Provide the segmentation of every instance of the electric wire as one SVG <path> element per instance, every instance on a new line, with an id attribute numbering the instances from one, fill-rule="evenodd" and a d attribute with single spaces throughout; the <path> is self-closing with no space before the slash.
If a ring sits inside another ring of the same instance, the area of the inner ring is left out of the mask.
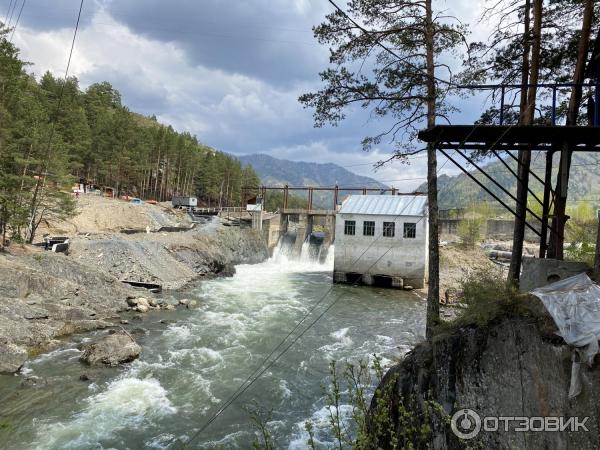
<path id="1" fill-rule="evenodd" d="M 259 372 L 255 369 L 256 376 L 247 378 L 229 398 L 223 406 L 201 427 L 192 436 L 184 445 L 188 445 L 192 442 L 230 406 L 234 402 L 268 370 L 278 360 L 311 328 L 340 300 L 342 293 L 312 322 L 281 352 L 277 355 L 275 359 Z M 455 154 L 482 124 L 475 124 L 474 126 L 461 142 L 457 144 L 454 150 Z M 494 148 L 501 140 L 516 124 L 511 124 L 498 138 L 488 149 Z M 382 236 L 378 236 L 359 256 L 352 265 L 357 263 L 360 259 Z M 333 284 L 327 290 L 324 296 L 317 302 L 316 306 L 320 305 L 333 289 Z M 389 247 L 369 268 L 373 267 L 378 261 L 390 251 L 394 247 Z M 396 219 L 401 216 L 404 211 L 416 197 L 414 197 L 395 218 Z M 447 159 L 436 171 L 436 176 L 449 160 Z M 303 322 L 314 309 L 312 309 L 301 320 L 299 324 Z M 453 185 L 453 187 L 463 179 L 459 177 Z M 269 360 L 266 357 L 258 370 Z M 280 348 L 286 340 L 283 340 L 276 348 Z M 362 279 L 362 275 L 355 282 L 356 285 Z M 533 105 L 529 104 L 525 110 L 526 112 Z M 298 324 L 294 329 L 298 330 Z"/>
<path id="2" fill-rule="evenodd" d="M 309 310 L 277 346 L 264 358 L 262 362 L 229 397 L 220 409 L 215 413 L 211 417 L 184 445 L 188 445 L 192 442 L 221 415 L 233 403 L 270 368 L 315 324 L 337 303 L 344 293 L 341 293 L 325 310 L 298 335 L 292 341 L 292 342 L 269 363 L 268 362 L 271 358 L 300 327 L 306 320 L 325 300 L 329 295 L 333 289 L 333 283 L 321 297 Z M 366 249 L 354 260 L 353 265 L 357 263 L 376 242 L 384 236 L 380 235 L 368 245 Z M 405 210 L 410 207 L 417 197 L 415 196 L 410 200 L 394 218 L 395 220 L 402 216 Z M 390 247 L 366 270 L 368 271 L 395 247 Z M 442 170 L 445 165 L 449 160 L 447 160 L 439 167 L 438 172 Z M 354 285 L 358 284 L 363 275 L 355 281 Z M 418 224 L 424 218 L 422 217 L 414 224 Z"/>
<path id="3" fill-rule="evenodd" d="M 22 13 L 26 3 L 26 0 L 23 0 L 20 10 L 15 23 L 13 27 L 9 41 L 11 43 L 13 42 L 13 38 L 17 29 Z"/>

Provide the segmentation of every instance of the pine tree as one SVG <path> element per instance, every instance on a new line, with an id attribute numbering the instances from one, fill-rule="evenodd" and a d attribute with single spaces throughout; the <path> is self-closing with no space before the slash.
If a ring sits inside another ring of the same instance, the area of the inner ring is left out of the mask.
<path id="1" fill-rule="evenodd" d="M 301 95 L 300 101 L 315 110 L 315 126 L 322 126 L 327 123 L 336 124 L 345 118 L 346 111 L 356 104 L 371 111 L 374 116 L 392 119 L 393 125 L 374 136 L 367 136 L 362 143 L 366 150 L 381 143 L 384 137 L 396 142 L 395 158 L 405 160 L 407 156 L 419 151 L 412 144 L 419 128 L 434 126 L 438 118 L 445 118 L 452 108 L 446 101 L 450 85 L 442 79 L 452 75 L 449 66 L 443 62 L 443 56 L 454 51 L 464 40 L 464 26 L 452 24 L 452 19 L 433 9 L 432 0 L 389 1 L 385 0 L 349 0 L 347 13 L 333 3 L 335 10 L 314 31 L 319 43 L 330 46 L 330 67 L 319 75 L 326 86 L 317 92 Z M 429 237 L 429 281 L 427 323 L 427 335 L 431 336 L 432 328 L 439 318 L 439 264 L 437 202 L 437 166 L 436 151 L 433 145 L 427 147 L 428 163 Z M 372 68 L 370 75 L 366 67 Z"/>

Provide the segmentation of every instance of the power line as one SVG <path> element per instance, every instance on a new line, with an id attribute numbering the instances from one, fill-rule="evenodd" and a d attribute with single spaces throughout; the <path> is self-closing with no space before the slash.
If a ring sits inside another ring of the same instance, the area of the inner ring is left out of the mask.
<path id="1" fill-rule="evenodd" d="M 260 370 L 273 354 L 276 350 L 270 353 L 269 355 L 253 373 L 256 377 L 249 376 L 229 398 L 221 408 L 186 442 L 186 445 L 190 444 L 232 404 L 236 400 L 245 392 L 271 367 L 319 320 L 338 302 L 342 295 L 341 293 L 326 309 L 297 336 L 293 339 L 291 343 L 282 350 L 264 369 Z M 358 257 L 352 265 L 356 264 L 372 246 L 376 242 L 382 237 L 378 236 Z M 457 145 L 455 153 L 481 124 L 476 124 L 461 143 Z M 367 270 L 367 272 L 387 254 L 394 247 L 389 247 Z M 319 306 L 329 294 L 333 288 L 333 284 L 316 304 L 315 308 Z M 299 326 L 308 316 L 315 309 L 313 307 L 293 329 L 297 330 Z M 497 143 L 514 125 L 510 125 L 490 148 L 493 148 Z M 396 219 L 401 216 L 407 207 L 414 201 L 416 197 L 411 200 L 395 218 Z M 436 176 L 450 160 L 448 157 L 445 162 L 436 170 Z M 277 347 L 276 349 L 281 348 L 286 339 L 293 334 L 293 330 Z M 452 187 L 451 190 L 463 179 L 458 177 Z M 354 283 L 357 284 L 363 275 Z M 424 218 L 423 217 L 416 222 L 418 223 Z"/>
<path id="2" fill-rule="evenodd" d="M 14 35 L 16 31 L 18 25 L 24 8 L 26 3 L 26 0 L 23 0 L 21 7 L 11 34 L 9 42 L 12 43 Z"/>
<path id="3" fill-rule="evenodd" d="M 11 8 L 13 3 L 13 0 L 10 0 L 10 3 L 9 3 L 7 11 L 5 15 L 5 20 L 8 21 L 8 18 L 10 11 Z"/>
<path id="4" fill-rule="evenodd" d="M 12 10 L 10 10 L 10 7 L 11 5 L 9 5 L 9 15 L 7 18 L 7 25 L 9 28 L 12 21 L 12 18 L 14 14 L 18 0 L 14 0 L 14 2 L 11 0 L 12 7 Z"/>
<path id="5" fill-rule="evenodd" d="M 72 58 L 81 16 L 84 0 L 81 0 L 78 13 L 68 58 L 67 65 L 65 70 L 64 81 L 61 86 L 55 116 L 51 118 L 52 122 L 51 128 L 47 144 L 46 155 L 46 160 L 40 175 L 47 172 L 47 168 L 51 158 L 52 150 L 51 144 L 55 133 L 56 123 L 61 107 L 65 89 L 65 87 L 68 81 L 68 75 Z M 45 185 L 41 185 L 42 181 L 46 177 L 39 176 L 37 180 L 33 194 L 32 205 L 31 224 L 33 224 L 37 210 L 36 202 L 41 188 L 42 192 Z"/>
<path id="6" fill-rule="evenodd" d="M 317 316 L 317 318 L 312 322 L 298 335 L 263 369 L 261 369 L 271 358 L 298 329 L 301 325 L 324 301 L 333 289 L 333 283 L 317 302 L 302 318 L 278 345 L 264 358 L 262 362 L 245 380 L 234 392 L 217 412 L 184 444 L 189 445 L 234 402 L 271 367 L 314 325 L 337 303 L 344 293 L 342 293 Z M 381 239 L 383 235 L 380 235 L 368 245 L 366 249 L 357 257 L 353 264 L 357 263 L 375 243 Z M 395 216 L 394 220 L 398 219 L 411 204 L 415 201 L 416 197 L 414 197 L 403 207 L 402 211 Z M 367 270 L 367 272 L 385 256 L 394 246 L 387 249 Z M 446 160 L 438 170 L 439 173 L 449 160 Z M 355 286 L 359 282 L 362 276 L 354 282 Z M 425 217 L 422 217 L 415 223 L 418 224 Z"/>
<path id="7" fill-rule="evenodd" d="M 402 61 L 402 63 L 422 73 L 420 74 L 424 76 L 429 79 L 430 78 L 448 86 L 452 86 L 456 84 L 449 81 L 439 78 L 435 76 L 431 76 L 425 72 L 422 68 L 414 64 L 409 62 L 406 58 L 402 58 L 393 51 L 383 44 L 381 42 L 379 39 L 375 39 L 375 44 L 377 45 L 393 56 L 397 59 Z M 372 31 L 368 30 L 358 23 L 353 19 L 332 0 L 327 1 L 350 22 L 365 34 L 370 35 L 374 34 Z"/>

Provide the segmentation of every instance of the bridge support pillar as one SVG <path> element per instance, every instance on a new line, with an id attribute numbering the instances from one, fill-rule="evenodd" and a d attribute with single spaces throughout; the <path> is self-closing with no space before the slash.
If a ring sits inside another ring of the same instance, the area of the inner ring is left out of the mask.
<path id="1" fill-rule="evenodd" d="M 322 246 L 323 251 L 321 251 L 320 256 L 320 262 L 323 263 L 327 258 L 331 246 L 335 239 L 335 216 L 329 215 L 325 217 L 324 235 L 325 234 Z"/>
<path id="2" fill-rule="evenodd" d="M 299 214 L 299 218 L 296 237 L 293 254 L 298 257 L 301 253 L 302 246 L 307 237 L 309 236 L 312 231 L 312 217 L 307 214 Z"/>
<path id="3" fill-rule="evenodd" d="M 262 231 L 263 213 L 261 209 L 260 211 L 256 211 L 252 212 L 252 228 L 259 231 Z"/>

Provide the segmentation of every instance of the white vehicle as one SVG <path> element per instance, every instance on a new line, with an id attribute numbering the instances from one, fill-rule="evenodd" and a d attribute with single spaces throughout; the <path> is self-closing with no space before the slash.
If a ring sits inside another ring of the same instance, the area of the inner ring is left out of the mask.
<path id="1" fill-rule="evenodd" d="M 176 196 L 172 198 L 172 203 L 173 207 L 184 208 L 188 208 L 197 207 L 198 202 L 196 197 L 184 197 Z"/>

